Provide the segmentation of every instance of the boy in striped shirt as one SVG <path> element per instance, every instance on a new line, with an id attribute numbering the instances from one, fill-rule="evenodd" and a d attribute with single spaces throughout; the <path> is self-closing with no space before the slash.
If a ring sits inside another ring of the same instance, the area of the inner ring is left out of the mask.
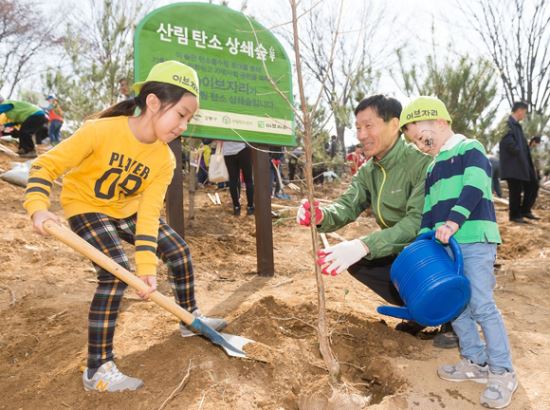
<path id="1" fill-rule="evenodd" d="M 400 119 L 400 125 L 408 138 L 414 142 L 420 150 L 434 156 L 434 161 L 428 168 L 425 186 L 425 200 L 420 233 L 435 229 L 437 239 L 446 245 L 452 235 L 460 246 L 464 260 L 464 273 L 471 283 L 471 300 L 458 318 L 451 324 L 458 337 L 462 359 L 458 364 L 441 366 L 438 370 L 439 377 L 445 380 L 458 382 L 467 380 L 488 384 L 479 399 L 482 405 L 492 408 L 503 408 L 509 405 L 518 384 L 512 365 L 508 338 L 501 315 L 495 304 L 493 290 L 496 281 L 493 270 L 497 246 L 501 242 L 492 199 L 490 163 L 481 144 L 476 140 L 454 133 L 451 127 L 452 120 L 443 102 L 433 97 L 419 97 L 403 109 Z M 479 336 L 478 323 L 482 330 L 485 342 Z"/>

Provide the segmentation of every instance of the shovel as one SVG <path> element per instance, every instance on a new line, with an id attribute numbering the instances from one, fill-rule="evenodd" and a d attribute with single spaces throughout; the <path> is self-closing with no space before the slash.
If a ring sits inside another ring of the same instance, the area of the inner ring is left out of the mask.
<path id="1" fill-rule="evenodd" d="M 52 220 L 46 220 L 43 225 L 44 229 L 49 233 L 76 251 L 87 257 L 100 266 L 133 288 L 141 292 L 147 292 L 148 286 L 135 275 L 118 264 L 113 260 L 70 230 L 58 224 Z M 182 321 L 194 330 L 207 338 L 213 343 L 222 347 L 227 354 L 235 357 L 246 358 L 247 356 L 242 347 L 255 341 L 242 337 L 218 332 L 178 305 L 171 299 L 157 291 L 149 294 L 149 298 L 161 307 L 178 317 Z"/>
<path id="2" fill-rule="evenodd" d="M 271 160 L 272 164 L 275 169 L 277 178 L 279 182 L 281 188 L 281 192 L 285 187 L 284 183 L 283 183 L 280 171 L 278 166 L 276 165 L 275 164 L 274 160 Z M 288 184 L 287 186 L 293 190 L 299 190 L 301 189 L 294 184 Z M 283 199 L 291 199 L 288 195 L 283 193 L 286 197 L 280 198 Z"/>

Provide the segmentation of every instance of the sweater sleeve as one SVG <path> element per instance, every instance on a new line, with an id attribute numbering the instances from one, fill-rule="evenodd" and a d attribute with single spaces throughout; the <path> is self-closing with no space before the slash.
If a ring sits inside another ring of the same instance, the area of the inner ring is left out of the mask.
<path id="1" fill-rule="evenodd" d="M 144 276 L 155 275 L 158 261 L 156 256 L 160 215 L 167 189 L 172 179 L 175 165 L 175 159 L 170 151 L 171 161 L 167 161 L 167 164 L 160 170 L 155 178 L 143 192 L 141 196 L 137 214 L 137 218 L 135 242 L 135 252 L 136 272 L 138 276 Z"/>
<path id="2" fill-rule="evenodd" d="M 320 232 L 332 232 L 356 220 L 361 213 L 370 206 L 371 198 L 365 181 L 366 177 L 366 168 L 361 168 L 353 178 L 350 185 L 343 195 L 332 204 L 322 209 L 323 215 L 323 220 L 321 224 L 318 228 Z"/>
<path id="3" fill-rule="evenodd" d="M 426 179 L 425 186 L 424 191 L 425 189 L 425 196 L 423 209 L 421 222 L 419 234 L 427 232 L 434 228 L 434 224 L 431 217 L 431 206 L 432 208 L 431 199 L 427 188 L 429 184 L 428 182 L 429 174 Z"/>
<path id="4" fill-rule="evenodd" d="M 454 222 L 461 226 L 469 218 L 471 213 L 477 206 L 481 200 L 485 191 L 487 190 L 487 184 L 491 184 L 491 171 L 489 159 L 485 155 L 483 146 L 475 140 L 474 147 L 465 152 L 463 157 L 464 165 L 463 188 L 455 204 L 451 209 L 447 219 Z"/>
<path id="5" fill-rule="evenodd" d="M 25 194 L 24 207 L 30 217 L 37 211 L 49 209 L 50 204 L 49 196 L 52 184 L 55 179 L 62 175 L 68 170 L 78 165 L 81 161 L 92 153 L 93 149 L 93 133 L 92 128 L 84 124 L 75 134 L 47 152 L 39 156 L 33 163 L 29 173 L 29 177 Z"/>

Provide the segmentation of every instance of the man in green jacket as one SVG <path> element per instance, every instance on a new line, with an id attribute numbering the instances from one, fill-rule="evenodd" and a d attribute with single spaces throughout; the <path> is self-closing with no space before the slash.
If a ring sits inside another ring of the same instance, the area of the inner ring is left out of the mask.
<path id="1" fill-rule="evenodd" d="M 320 253 L 318 262 L 325 274 L 335 275 L 347 270 L 352 275 L 388 302 L 395 305 L 404 305 L 403 301 L 390 279 L 391 264 L 402 249 L 413 241 L 419 231 L 424 200 L 424 187 L 427 167 L 432 162 L 432 158 L 418 150 L 415 146 L 406 142 L 400 135 L 399 119 L 403 107 L 396 99 L 382 95 L 375 95 L 362 100 L 355 110 L 357 137 L 364 148 L 365 157 L 373 157 L 359 169 L 346 192 L 329 206 L 319 208 L 317 202 L 314 207 L 315 221 L 320 232 L 332 232 L 356 220 L 363 211 L 370 208 L 381 230 L 369 233 L 357 239 L 343 242 L 325 249 Z M 312 219 L 311 205 L 304 199 L 298 213 L 297 222 L 308 227 Z M 397 329 L 415 333 L 423 328 L 415 323 L 402 323 Z"/>
<path id="2" fill-rule="evenodd" d="M 37 156 L 33 139 L 33 135 L 37 134 L 37 139 L 42 139 L 42 135 L 47 135 L 47 126 L 48 120 L 43 110 L 36 106 L 27 102 L 12 100 L 4 100 L 0 95 L 0 113 L 5 113 L 8 119 L 8 123 L 4 124 L 0 129 L 0 133 L 3 128 L 9 126 L 20 125 L 21 127 L 14 135 L 19 138 L 19 147 L 18 154 L 23 158 L 34 158 Z"/>

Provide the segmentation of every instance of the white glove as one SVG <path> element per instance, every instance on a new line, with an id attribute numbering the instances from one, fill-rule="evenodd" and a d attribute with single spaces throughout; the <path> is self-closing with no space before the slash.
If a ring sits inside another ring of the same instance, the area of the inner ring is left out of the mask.
<path id="1" fill-rule="evenodd" d="M 334 276 L 348 269 L 348 267 L 357 262 L 368 254 L 369 251 L 367 246 L 359 239 L 349 241 L 345 241 L 333 246 L 318 251 L 318 255 L 317 264 L 322 267 L 322 273 Z"/>

